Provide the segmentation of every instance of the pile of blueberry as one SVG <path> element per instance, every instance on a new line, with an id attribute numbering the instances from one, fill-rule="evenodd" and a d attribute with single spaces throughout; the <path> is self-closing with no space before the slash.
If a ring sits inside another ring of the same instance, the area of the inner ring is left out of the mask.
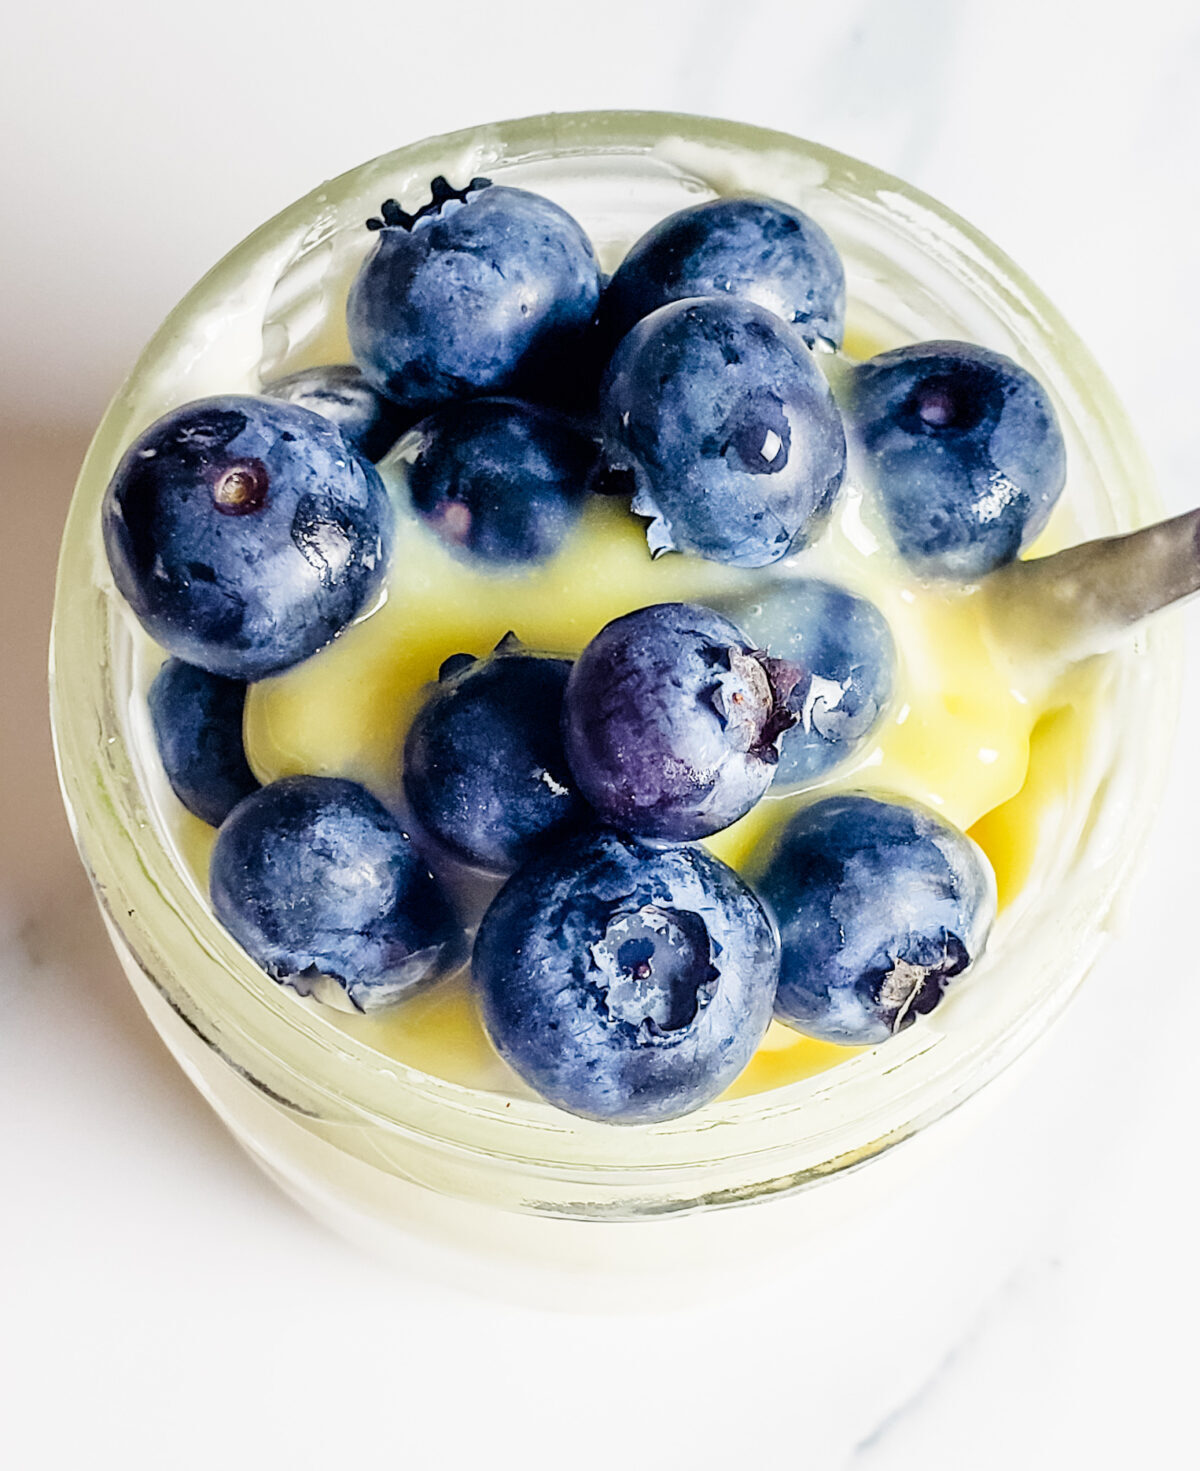
<path id="1" fill-rule="evenodd" d="M 404 462 L 411 506 L 431 532 L 467 561 L 520 568 L 553 556 L 591 493 L 627 497 L 655 556 L 673 550 L 747 569 L 780 564 L 818 535 L 843 482 L 849 441 L 900 554 L 923 576 L 973 579 L 1014 558 L 1045 523 L 1064 480 L 1063 442 L 1046 393 L 1013 361 L 967 343 L 923 343 L 847 367 L 836 403 L 818 359 L 842 344 L 843 265 L 824 231 L 795 207 L 762 198 L 726 198 L 679 211 L 648 232 L 606 282 L 581 226 L 547 198 L 479 179 L 458 190 L 435 179 L 430 203 L 411 215 L 390 200 L 368 225 L 379 235 L 350 292 L 347 323 L 357 364 L 307 370 L 251 396 L 210 397 L 168 413 L 130 445 L 106 493 L 102 528 L 115 583 L 146 629 L 170 654 L 148 696 L 161 759 L 179 800 L 219 830 L 210 870 L 214 912 L 255 961 L 281 983 L 365 1010 L 390 1004 L 461 963 L 468 934 L 444 883 L 459 867 L 505 879 L 475 930 L 471 969 L 482 1016 L 497 1049 L 538 1093 L 563 1109 L 602 1121 L 644 1123 L 676 1117 L 717 1096 L 750 1060 L 771 1018 L 837 1043 L 876 1043 L 911 1024 L 981 952 L 994 906 L 991 871 L 968 838 L 920 807 L 867 794 L 837 795 L 799 808 L 748 882 L 696 844 L 746 814 L 772 784 L 806 785 L 848 757 L 888 702 L 896 653 L 883 615 L 867 600 L 810 577 L 766 575 L 754 596 L 717 608 L 661 602 L 612 621 L 572 661 L 504 640 L 490 655 L 449 657 L 409 731 L 402 758 L 407 824 L 355 782 L 300 775 L 258 787 L 241 744 L 245 685 L 311 656 L 372 607 L 389 572 L 394 509 L 373 462 L 390 453 Z"/>

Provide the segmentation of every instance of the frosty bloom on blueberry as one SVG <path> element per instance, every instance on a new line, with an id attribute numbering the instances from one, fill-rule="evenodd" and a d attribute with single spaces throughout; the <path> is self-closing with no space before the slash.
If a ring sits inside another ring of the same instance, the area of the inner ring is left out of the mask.
<path id="1" fill-rule="evenodd" d="M 596 832 L 574 838 L 521 869 L 498 894 L 485 915 L 476 938 L 472 969 L 486 1028 L 498 1050 L 541 1097 L 572 1113 L 612 1123 L 650 1123 L 683 1115 L 715 1097 L 743 1070 L 770 1022 L 777 975 L 778 943 L 763 907 L 736 873 L 696 848 L 654 851 L 612 833 Z"/>
<path id="2" fill-rule="evenodd" d="M 799 209 L 777 200 L 749 196 L 716 199 L 676 212 L 655 225 L 633 245 L 602 294 L 601 323 L 614 343 L 638 321 L 667 303 L 692 297 L 740 297 L 754 302 L 796 328 L 809 346 L 822 342 L 833 349 L 841 346 L 845 300 L 844 268 L 833 243 L 817 223 Z"/>
<path id="3" fill-rule="evenodd" d="M 796 719 L 786 704 L 803 671 L 756 651 L 736 625 L 710 609 L 688 604 L 660 604 L 638 610 L 608 624 L 581 653 L 568 682 L 563 721 L 567 757 L 579 789 L 606 822 L 641 837 L 678 843 L 715 833 L 745 814 L 764 793 L 777 767 L 779 737 Z"/>
<path id="4" fill-rule="evenodd" d="M 917 804 L 852 794 L 829 797 L 799 810 L 788 823 L 759 875 L 758 891 L 775 916 L 781 935 L 781 970 L 775 1015 L 782 1021 L 814 1037 L 849 1045 L 878 1044 L 939 1004 L 948 984 L 980 955 L 996 909 L 994 874 L 971 839 Z"/>
<path id="5" fill-rule="evenodd" d="M 840 415 L 819 366 L 796 330 L 752 301 L 698 297 L 664 306 L 635 325 L 615 353 L 602 386 L 601 415 L 609 472 L 627 472 L 635 489 L 632 510 L 652 519 L 646 535 L 652 553 L 685 550 L 710 560 L 748 568 L 770 565 L 805 545 L 819 529 L 841 485 L 845 464 L 845 439 Z"/>
<path id="6" fill-rule="evenodd" d="M 124 455 L 106 492 L 102 513 L 105 544 L 116 585 L 153 639 L 183 661 L 235 679 L 255 680 L 300 661 L 327 644 L 362 610 L 381 585 L 391 549 L 392 508 L 375 470 L 355 455 L 332 422 L 298 405 L 234 395 L 195 401 L 165 415 L 135 440 Z"/>
<path id="7" fill-rule="evenodd" d="M 529 653 L 510 637 L 486 660 L 459 655 L 445 663 L 439 681 L 411 725 L 404 751 L 404 790 L 418 823 L 461 861 L 489 872 L 504 873 L 584 824 L 588 813 L 569 773 L 560 732 L 563 697 L 571 667 L 570 661 Z"/>
<path id="8" fill-rule="evenodd" d="M 934 341 L 885 352 L 856 367 L 849 376 L 844 406 L 852 438 L 860 448 L 864 478 L 878 496 L 900 554 L 919 572 L 970 580 L 1014 560 L 1047 523 L 1065 483 L 1067 453 L 1050 398 L 1033 376 L 1005 356 L 972 344 Z"/>
<path id="9" fill-rule="evenodd" d="M 378 231 L 378 241 L 351 288 L 346 310 L 353 356 L 373 385 L 397 403 L 422 412 L 448 400 L 503 393 L 559 398 L 557 378 L 572 371 L 572 356 L 593 324 L 600 293 L 599 271 L 590 241 L 567 212 L 540 195 L 478 179 L 456 191 L 441 177 L 432 181 L 432 201 L 412 215 L 391 199 L 368 225 Z"/>
<path id="10" fill-rule="evenodd" d="M 274 782 L 241 801 L 221 827 L 211 861 L 210 888 L 214 912 L 229 932 L 269 975 L 305 995 L 315 992 L 330 1000 L 329 981 L 335 983 L 354 1007 L 365 1012 L 392 1004 L 456 963 L 462 952 L 462 931 L 446 897 L 393 816 L 360 784 L 338 779 L 299 775 Z"/>

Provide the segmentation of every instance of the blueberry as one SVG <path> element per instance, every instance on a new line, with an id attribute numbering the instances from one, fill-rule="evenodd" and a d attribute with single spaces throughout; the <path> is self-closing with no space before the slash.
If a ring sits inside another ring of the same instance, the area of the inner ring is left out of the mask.
<path id="1" fill-rule="evenodd" d="M 521 869 L 496 896 L 482 921 L 474 946 L 473 973 L 485 1025 L 497 1049 L 534 1090 L 554 1105 L 587 1118 L 616 1123 L 651 1123 L 685 1114 L 716 1097 L 745 1067 L 769 1024 L 777 976 L 778 942 L 760 902 L 734 872 L 698 848 L 653 851 L 612 833 L 593 831 L 570 840 Z"/>
<path id="2" fill-rule="evenodd" d="M 380 238 L 352 285 L 347 311 L 351 348 L 366 377 L 383 393 L 408 408 L 425 411 L 445 401 L 497 393 L 557 397 L 558 378 L 571 375 L 571 357 L 592 329 L 599 298 L 599 271 L 591 244 L 576 221 L 552 201 L 530 192 L 477 180 L 456 192 L 441 177 L 432 184 L 433 203 L 411 216 L 389 200 L 372 226 Z"/>
<path id="3" fill-rule="evenodd" d="M 477 661 L 453 658 L 411 726 L 404 751 L 404 789 L 415 817 L 426 830 L 463 862 L 492 873 L 508 873 L 537 852 L 581 826 L 588 812 L 568 771 L 560 730 L 563 696 L 571 666 L 569 661 L 528 653 L 506 640 L 489 658 Z"/>
<path id="4" fill-rule="evenodd" d="M 774 785 L 804 783 L 816 779 L 854 753 L 874 727 L 891 694 L 896 662 L 896 648 L 885 617 L 870 601 L 824 581 L 798 577 L 722 605 L 722 609 L 758 647 L 799 666 L 805 674 L 785 703 L 798 719 L 781 737 Z"/>
<path id="5" fill-rule="evenodd" d="M 603 293 L 600 317 L 611 340 L 617 340 L 639 320 L 666 303 L 691 297 L 741 297 L 753 301 L 797 328 L 810 347 L 819 341 L 835 348 L 841 345 L 845 302 L 844 269 L 832 241 L 815 221 L 791 205 L 759 196 L 716 199 L 678 211 L 658 223 L 633 246 Z"/>
<path id="6" fill-rule="evenodd" d="M 172 790 L 187 809 L 212 826 L 219 826 L 234 806 L 259 786 L 248 765 L 243 745 L 242 726 L 246 684 L 216 675 L 171 658 L 161 668 L 148 692 L 148 703 L 158 751 Z"/>
<path id="7" fill-rule="evenodd" d="M 307 368 L 264 385 L 263 393 L 269 397 L 300 405 L 322 415 L 337 425 L 349 446 L 364 459 L 375 463 L 383 457 L 412 422 L 412 417 L 373 389 L 356 366 L 346 364 Z"/>
<path id="8" fill-rule="evenodd" d="M 760 656 L 736 625 L 709 609 L 689 604 L 662 604 L 643 608 L 611 622 L 583 650 L 568 681 L 563 720 L 567 758 L 580 791 L 607 822 L 637 836 L 673 842 L 701 838 L 727 826 L 750 809 L 768 787 L 776 767 L 778 735 L 795 720 L 784 704 L 800 672 L 794 667 Z"/>
<path id="9" fill-rule="evenodd" d="M 756 567 L 774 563 L 805 544 L 818 529 L 841 484 L 845 466 L 845 442 L 841 419 L 820 368 L 796 331 L 755 303 L 736 299 L 688 299 L 661 308 L 634 326 L 617 350 L 601 388 L 601 411 L 609 473 L 626 470 L 636 486 L 633 511 L 653 519 L 646 535 L 653 554 L 676 549 L 735 566 Z"/>
<path id="10" fill-rule="evenodd" d="M 1003 355 L 971 344 L 939 341 L 921 343 L 882 354 L 858 366 L 849 377 L 845 408 L 851 434 L 861 449 L 865 482 L 877 494 L 896 545 L 907 562 L 923 574 L 971 580 L 1015 559 L 1045 525 L 1065 483 L 1066 449 L 1050 398 L 1034 377 Z"/>
<path id="11" fill-rule="evenodd" d="M 861 795 L 840 795 L 804 807 L 789 821 L 761 876 L 758 890 L 778 921 L 783 951 L 776 1014 L 787 1025 L 824 1040 L 851 1045 L 876 1044 L 911 1024 L 941 1001 L 948 982 L 963 972 L 981 953 L 995 909 L 994 878 L 979 849 L 962 833 L 922 807 Z"/>
<path id="12" fill-rule="evenodd" d="M 363 786 L 340 779 L 296 775 L 265 786 L 239 804 L 221 826 L 211 859 L 210 886 L 215 915 L 267 974 L 303 994 L 321 993 L 323 977 L 334 980 L 354 1007 L 366 1011 L 392 1004 L 459 959 L 463 934 L 445 896 L 393 816 Z"/>
<path id="13" fill-rule="evenodd" d="M 173 411 L 148 428 L 127 450 L 107 490 L 103 507 L 103 536 L 116 584 L 149 634 L 180 660 L 228 677 L 251 681 L 292 665 L 326 645 L 364 608 L 383 581 L 391 545 L 392 508 L 376 472 L 351 451 L 335 425 L 300 406 L 254 397 L 228 396 L 196 401 Z"/>
<path id="14" fill-rule="evenodd" d="M 576 521 L 586 495 L 588 477 L 596 457 L 596 443 L 559 413 L 514 401 L 496 399 L 443 406 L 421 422 L 400 451 L 409 460 L 408 485 L 415 509 L 445 543 L 477 561 L 501 566 L 539 563 L 553 556 Z"/>

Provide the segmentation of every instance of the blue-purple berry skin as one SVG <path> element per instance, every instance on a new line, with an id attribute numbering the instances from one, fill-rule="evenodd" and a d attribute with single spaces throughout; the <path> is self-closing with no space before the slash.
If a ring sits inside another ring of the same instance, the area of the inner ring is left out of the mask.
<path id="1" fill-rule="evenodd" d="M 352 451 L 334 424 L 303 407 L 265 398 L 229 395 L 191 402 L 165 415 L 131 443 L 106 490 L 102 514 L 104 540 L 116 585 L 150 636 L 177 658 L 211 672 L 247 682 L 281 671 L 323 648 L 371 602 L 386 575 L 392 541 L 393 509 L 376 471 Z"/>
<path id="2" fill-rule="evenodd" d="M 511 395 L 559 401 L 563 378 L 571 377 L 573 356 L 593 330 L 600 288 L 599 268 L 590 242 L 576 220 L 549 199 L 529 191 L 477 181 L 463 191 L 436 190 L 434 205 L 412 217 L 386 207 L 377 243 L 353 283 L 348 300 L 347 319 L 352 352 L 367 378 L 379 391 L 403 406 L 422 414 L 444 402 L 484 395 Z"/>
<path id="3" fill-rule="evenodd" d="M 421 421 L 399 450 L 408 464 L 407 483 L 413 505 L 425 523 L 460 557 L 481 565 L 503 568 L 537 565 L 554 556 L 576 524 L 587 497 L 589 477 L 598 453 L 595 441 L 568 418 L 552 410 L 511 400 L 487 399 L 443 406 Z"/>
<path id="4" fill-rule="evenodd" d="M 799 666 L 805 673 L 785 703 L 797 720 L 781 737 L 774 786 L 800 785 L 818 779 L 861 749 L 889 703 L 898 658 L 890 628 L 882 612 L 868 599 L 817 578 L 785 578 L 757 592 L 724 601 L 720 607 L 758 647 Z"/>
<path id="5" fill-rule="evenodd" d="M 506 873 L 589 822 L 590 812 L 575 787 L 566 763 L 560 727 L 564 693 L 571 662 L 503 646 L 485 660 L 448 660 L 445 673 L 416 716 L 405 741 L 403 787 L 415 820 L 457 860 L 489 873 Z"/>
<path id="6" fill-rule="evenodd" d="M 768 916 L 750 889 L 732 870 L 698 848 L 679 847 L 655 851 L 614 833 L 597 830 L 573 838 L 517 871 L 492 902 L 475 937 L 472 971 L 484 1024 L 497 1050 L 535 1091 L 557 1107 L 590 1119 L 619 1124 L 651 1124 L 684 1115 L 717 1097 L 746 1066 L 769 1025 L 777 978 L 778 944 Z"/>
<path id="7" fill-rule="evenodd" d="M 756 888 L 778 923 L 782 953 L 776 1013 L 779 1020 L 810 1036 L 845 1045 L 876 1045 L 912 1024 L 940 1004 L 948 985 L 980 956 L 995 912 L 995 883 L 988 862 L 970 839 L 932 812 L 915 804 L 861 794 L 844 794 L 817 801 L 791 817 L 757 877 Z"/>
<path id="8" fill-rule="evenodd" d="M 667 303 L 691 297 L 740 297 L 754 302 L 795 327 L 810 347 L 820 342 L 834 348 L 841 347 L 845 307 L 845 278 L 842 262 L 829 236 L 812 218 L 790 204 L 763 197 L 727 197 L 691 206 L 662 219 L 634 244 L 604 290 L 600 318 L 610 340 L 619 340 L 635 323 Z"/>
<path id="9" fill-rule="evenodd" d="M 632 479 L 634 512 L 651 519 L 646 535 L 653 555 L 675 549 L 734 566 L 753 568 L 773 564 L 804 546 L 818 534 L 843 480 L 846 449 L 841 416 L 817 362 L 795 329 L 750 300 L 698 297 L 665 305 L 636 324 L 617 348 L 601 388 L 601 418 L 608 474 L 624 472 Z"/>
<path id="10" fill-rule="evenodd" d="M 156 745 L 168 780 L 177 797 L 189 811 L 214 827 L 219 826 L 236 804 L 260 786 L 247 763 L 243 742 L 243 719 L 246 685 L 169 658 L 156 675 L 147 696 Z"/>
<path id="11" fill-rule="evenodd" d="M 1066 448 L 1049 394 L 1030 373 L 1002 354 L 968 343 L 933 340 L 883 353 L 858 366 L 848 377 L 842 404 L 866 485 L 875 493 L 899 552 L 914 569 L 927 576 L 970 581 L 1015 559 L 1045 526 L 1066 482 Z"/>
<path id="12" fill-rule="evenodd" d="M 243 800 L 222 823 L 212 855 L 209 887 L 216 917 L 270 977 L 306 995 L 318 988 L 324 977 L 336 982 L 354 1008 L 367 1012 L 395 1003 L 460 960 L 464 938 L 452 906 L 393 815 L 358 783 L 333 778 L 297 775 L 272 783 Z"/>
<path id="13" fill-rule="evenodd" d="M 297 404 L 323 416 L 335 424 L 352 449 L 364 459 L 374 463 L 382 459 L 412 422 L 412 416 L 376 391 L 366 380 L 358 368 L 350 363 L 307 368 L 264 385 L 263 392 L 266 396 Z"/>
<path id="14" fill-rule="evenodd" d="M 749 810 L 768 789 L 778 761 L 778 733 L 793 722 L 778 682 L 787 673 L 764 663 L 740 629 L 713 610 L 693 604 L 660 604 L 642 608 L 609 623 L 585 648 L 572 669 L 564 705 L 563 727 L 568 761 L 579 789 L 607 824 L 648 839 L 682 843 L 723 829 Z"/>

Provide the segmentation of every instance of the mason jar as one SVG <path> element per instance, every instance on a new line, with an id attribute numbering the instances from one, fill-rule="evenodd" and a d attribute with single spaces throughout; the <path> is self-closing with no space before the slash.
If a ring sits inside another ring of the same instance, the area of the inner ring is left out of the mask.
<path id="1" fill-rule="evenodd" d="M 1074 540 L 1139 526 L 1160 512 L 1144 462 L 1111 387 L 1057 312 L 1011 262 L 969 225 L 906 184 L 832 151 L 775 132 L 703 118 L 633 112 L 554 115 L 483 127 L 406 146 L 326 183 L 264 225 L 216 266 L 167 317 L 105 415 L 80 474 L 62 546 L 52 642 L 52 712 L 61 783 L 74 832 L 118 956 L 143 1007 L 182 1067 L 245 1148 L 286 1190 L 334 1228 L 377 1249 L 409 1255 L 422 1240 L 479 1281 L 497 1258 L 593 1281 L 615 1272 L 666 1282 L 739 1271 L 769 1261 L 772 1245 L 814 1239 L 885 1193 L 963 1130 L 1002 1077 L 1056 1019 L 1103 944 L 1107 918 L 1147 831 L 1173 725 L 1181 652 L 1171 623 L 1148 626 L 1103 659 L 1094 712 L 1066 782 L 1038 834 L 1027 879 L 1001 913 L 973 980 L 909 1030 L 824 1072 L 753 1095 L 720 1100 L 681 1120 L 629 1130 L 577 1119 L 538 1101 L 450 1083 L 374 1050 L 268 979 L 221 927 L 179 854 L 146 777 L 143 636 L 116 594 L 101 542 L 100 501 L 124 447 L 171 407 L 211 393 L 256 392 L 264 381 L 313 363 L 349 360 L 341 303 L 370 241 L 361 224 L 386 196 L 417 200 L 433 175 L 486 178 L 543 192 L 579 219 L 609 269 L 632 240 L 670 211 L 722 193 L 758 191 L 811 212 L 840 249 L 847 273 L 848 339 L 888 346 L 929 337 L 970 339 L 1007 353 L 1032 371 L 1053 395 L 1067 443 L 1069 478 L 1063 508 Z"/>

